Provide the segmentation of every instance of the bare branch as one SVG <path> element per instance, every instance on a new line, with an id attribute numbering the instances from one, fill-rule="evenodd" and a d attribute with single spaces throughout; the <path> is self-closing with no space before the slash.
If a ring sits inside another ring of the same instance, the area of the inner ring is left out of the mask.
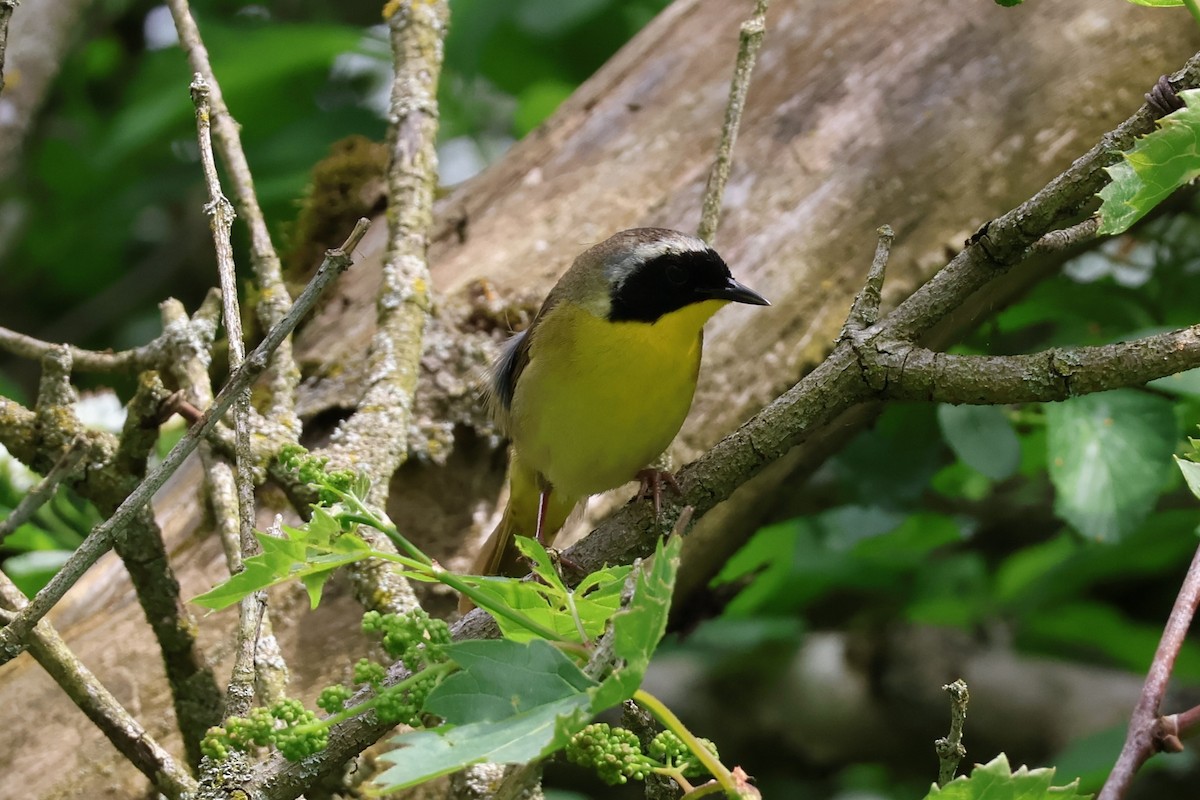
<path id="1" fill-rule="evenodd" d="M 132 716 L 94 675 L 77 658 L 50 624 L 43 619 L 34 627 L 29 640 L 29 652 L 79 708 L 129 761 L 151 781 L 157 790 L 173 800 L 194 795 L 197 787 L 193 778 Z M 27 597 L 0 571 L 0 605 L 11 611 L 18 611 L 27 604 Z"/>
<path id="2" fill-rule="evenodd" d="M 200 423 L 193 427 L 172 449 L 163 461 L 121 504 L 109 519 L 94 528 L 55 576 L 0 633 L 0 664 L 7 663 L 24 649 L 24 642 L 34 624 L 46 614 L 95 561 L 109 549 L 116 534 L 124 528 L 215 426 L 238 394 L 264 371 L 269 356 L 291 332 L 332 280 L 351 265 L 350 253 L 365 233 L 369 223 L 362 219 L 342 248 L 329 252 L 321 267 L 283 320 L 273 328 L 221 391 Z"/>
<path id="3" fill-rule="evenodd" d="M 770 0 L 756 0 L 754 15 L 743 23 L 740 28 L 738 53 L 715 160 L 706 187 L 702 205 L 702 214 L 697 236 L 709 244 L 713 244 L 718 228 L 722 201 L 731 166 L 732 150 L 736 140 L 755 62 L 765 34 L 765 17 Z"/>
<path id="4" fill-rule="evenodd" d="M 942 687 L 951 696 L 951 726 L 947 737 L 938 739 L 935 743 L 935 749 L 940 763 L 938 785 L 943 786 L 954 779 L 959 763 L 966 754 L 966 748 L 961 744 L 969 699 L 968 685 L 961 678 Z"/>
<path id="5" fill-rule="evenodd" d="M 231 236 L 234 215 L 233 208 L 222 191 L 212 150 L 210 123 L 211 110 L 210 87 L 198 72 L 189 88 L 196 111 L 198 140 L 201 164 L 209 196 L 205 209 L 213 234 L 223 304 L 223 317 L 227 334 L 230 369 L 237 370 L 245 360 L 245 347 L 237 289 L 235 264 Z M 236 512 L 240 544 L 237 559 L 230 565 L 232 572 L 240 569 L 244 560 L 256 554 L 259 548 L 254 536 L 254 485 L 251 467 L 253 460 L 249 439 L 250 390 L 248 386 L 239 393 L 234 403 Z M 242 599 L 239 605 L 239 621 L 234 665 L 226 700 L 226 716 L 246 716 L 252 704 L 255 680 L 255 653 L 266 603 L 266 592 L 256 592 Z"/>
<path id="6" fill-rule="evenodd" d="M 197 26 L 186 0 L 169 0 L 168 4 L 191 68 L 207 84 L 211 109 L 210 117 L 218 148 L 230 178 L 238 212 L 247 225 L 250 238 L 251 264 L 260 292 L 256 312 L 263 328 L 268 330 L 279 324 L 289 310 L 290 297 L 282 277 L 282 269 L 254 188 L 253 179 L 240 139 L 240 127 L 228 110 Z M 294 410 L 295 390 L 299 383 L 299 371 L 292 356 L 290 338 L 279 345 L 271 361 L 268 377 L 270 392 L 270 416 L 289 427 L 298 439 L 299 423 Z"/>
<path id="7" fill-rule="evenodd" d="M 842 332 L 842 339 L 854 333 L 858 333 L 875 324 L 878 320 L 882 296 L 882 290 L 887 263 L 895 236 L 894 232 L 890 226 L 884 225 L 878 229 L 878 240 L 875 255 L 864 287 L 856 296 Z"/>
<path id="8" fill-rule="evenodd" d="M 1163 747 L 1164 737 L 1159 712 L 1176 659 L 1181 649 L 1200 600 L 1200 549 L 1198 549 L 1189 568 L 1167 622 L 1147 675 L 1141 694 L 1132 714 L 1126 740 L 1118 759 L 1096 800 L 1118 800 L 1126 795 L 1138 770 L 1152 755 Z"/>
<path id="9" fill-rule="evenodd" d="M 905 343 L 878 339 L 859 351 L 865 378 L 880 398 L 931 401 L 958 404 L 992 404 L 1059 401 L 1074 396 L 1141 384 L 1200 366 L 1200 324 L 1192 327 L 1130 341 L 1100 346 L 1049 350 L 1028 355 L 1008 356 L 976 356 L 939 353 Z"/>

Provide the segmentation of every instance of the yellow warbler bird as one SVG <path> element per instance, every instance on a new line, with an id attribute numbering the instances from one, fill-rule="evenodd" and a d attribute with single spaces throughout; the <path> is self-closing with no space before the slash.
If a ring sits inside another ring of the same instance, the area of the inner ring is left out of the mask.
<path id="1" fill-rule="evenodd" d="M 653 487 L 657 502 L 658 478 L 674 479 L 648 467 L 666 450 L 683 423 L 693 399 L 701 358 L 704 323 L 728 302 L 769 306 L 768 300 L 735 280 L 719 255 L 698 238 L 663 228 L 639 228 L 623 231 L 583 252 L 553 287 L 530 327 L 507 342 L 490 375 L 490 403 L 498 424 L 511 441 L 509 500 L 502 519 L 477 557 L 472 573 L 521 575 L 528 571 L 513 543 L 514 534 L 533 536 L 548 546 L 580 500 L 639 478 Z M 464 598 L 461 609 L 472 607 Z"/>

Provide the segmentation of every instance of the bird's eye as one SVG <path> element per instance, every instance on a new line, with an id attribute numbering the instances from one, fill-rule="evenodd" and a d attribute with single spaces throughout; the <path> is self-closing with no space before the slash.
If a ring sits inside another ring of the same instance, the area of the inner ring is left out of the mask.
<path id="1" fill-rule="evenodd" d="M 666 275 L 669 281 L 674 285 L 681 286 L 686 282 L 687 277 L 685 269 L 677 263 L 671 262 L 666 265 Z"/>

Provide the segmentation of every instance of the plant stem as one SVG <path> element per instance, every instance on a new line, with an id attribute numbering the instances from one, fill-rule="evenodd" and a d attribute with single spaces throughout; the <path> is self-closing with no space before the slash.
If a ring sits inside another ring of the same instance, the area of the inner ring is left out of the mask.
<path id="1" fill-rule="evenodd" d="M 1200 24 L 1200 4 L 1197 3 L 1197 0 L 1183 0 L 1184 5 L 1185 5 L 1199 26 Z"/>
<path id="2" fill-rule="evenodd" d="M 714 777 L 729 797 L 738 797 L 740 793 L 736 782 L 731 773 L 695 735 L 691 733 L 677 716 L 658 699 L 640 688 L 633 696 L 633 700 L 644 708 L 657 720 L 681 739 L 701 763 Z"/>

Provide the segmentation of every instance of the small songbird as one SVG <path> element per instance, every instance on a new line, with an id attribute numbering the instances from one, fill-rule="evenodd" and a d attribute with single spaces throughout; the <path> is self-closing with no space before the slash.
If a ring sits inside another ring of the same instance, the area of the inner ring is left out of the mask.
<path id="1" fill-rule="evenodd" d="M 511 439 L 509 500 L 504 515 L 477 558 L 472 573 L 520 575 L 528 571 L 513 543 L 514 534 L 533 536 L 548 546 L 580 500 L 640 478 L 657 486 L 660 471 L 645 469 L 667 449 L 688 413 L 697 383 L 705 321 L 728 302 L 769 305 L 768 300 L 735 280 L 721 257 L 700 239 L 660 227 L 625 230 L 583 252 L 553 288 L 530 326 L 507 342 L 491 371 L 489 391 L 492 411 L 502 431 Z"/>

